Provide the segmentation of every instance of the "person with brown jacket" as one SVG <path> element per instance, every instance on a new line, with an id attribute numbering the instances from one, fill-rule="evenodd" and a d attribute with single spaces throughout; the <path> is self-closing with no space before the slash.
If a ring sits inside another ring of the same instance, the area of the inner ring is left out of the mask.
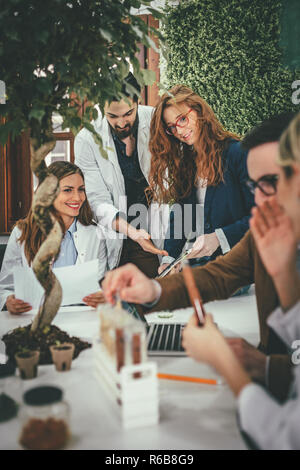
<path id="1" fill-rule="evenodd" d="M 283 403 L 279 403 L 266 389 L 253 382 L 232 351 L 225 339 L 215 325 L 212 316 L 208 314 L 204 326 L 198 327 L 196 315 L 192 315 L 183 333 L 182 343 L 188 355 L 198 361 L 206 362 L 216 369 L 225 379 L 236 397 L 239 425 L 251 447 L 269 450 L 300 450 L 300 371 L 299 362 L 300 302 L 300 271 L 299 266 L 300 216 L 300 113 L 298 113 L 280 139 L 278 156 L 279 174 L 276 197 L 269 198 L 262 204 L 252 210 L 250 225 L 252 235 L 265 267 L 274 282 L 279 299 L 279 305 L 269 316 L 267 322 L 269 326 L 285 343 L 290 352 L 291 360 L 293 364 L 293 378 L 287 398 Z"/>
<path id="2" fill-rule="evenodd" d="M 238 289 L 246 285 L 255 283 L 256 294 L 260 331 L 260 343 L 258 350 L 243 340 L 235 338 L 228 340 L 230 345 L 240 360 L 252 379 L 265 385 L 275 397 L 281 400 L 285 399 L 292 377 L 290 360 L 285 345 L 272 331 L 267 324 L 267 318 L 278 305 L 279 301 L 273 281 L 266 271 L 256 248 L 255 242 L 249 230 L 238 244 L 233 247 L 226 255 L 222 256 L 202 267 L 197 267 L 193 269 L 195 280 L 204 302 L 229 298 Z M 151 280 L 144 276 L 134 265 L 128 265 L 107 273 L 102 284 L 107 301 L 113 302 L 114 295 L 118 291 L 122 300 L 139 304 L 151 304 L 150 308 L 144 306 L 145 313 L 167 309 L 171 310 L 189 306 L 190 302 L 182 274 L 176 274 L 157 280 Z M 275 195 L 279 170 L 276 161 L 279 138 L 294 116 L 294 113 L 288 113 L 265 121 L 253 129 L 243 140 L 244 147 L 249 150 L 247 164 L 250 177 L 249 183 L 255 194 L 255 201 L 258 206 L 270 197 Z"/>

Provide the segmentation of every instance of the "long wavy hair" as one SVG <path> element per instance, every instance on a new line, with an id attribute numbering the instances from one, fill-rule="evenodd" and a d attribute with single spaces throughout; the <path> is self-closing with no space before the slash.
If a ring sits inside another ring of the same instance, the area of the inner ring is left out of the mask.
<path id="1" fill-rule="evenodd" d="M 21 231 L 21 234 L 18 240 L 20 243 L 24 243 L 24 250 L 28 263 L 31 264 L 37 252 L 45 238 L 45 236 L 38 226 L 33 216 L 32 209 L 30 209 L 26 218 L 18 220 L 16 224 Z M 78 166 L 70 162 L 62 161 L 57 161 L 48 166 L 48 174 L 53 174 L 60 180 L 68 176 L 75 174 L 79 174 L 84 182 L 84 177 L 82 172 Z M 89 204 L 86 198 L 80 209 L 79 214 L 77 218 L 81 224 L 87 226 L 93 224 L 93 214 Z M 56 217 L 59 222 L 64 234 L 66 230 L 63 220 L 59 212 L 52 205 L 50 208 L 51 213 Z"/>
<path id="2" fill-rule="evenodd" d="M 184 85 L 176 85 L 161 97 L 155 109 L 150 126 L 150 141 L 149 148 L 152 156 L 147 193 L 148 199 L 156 200 L 161 203 L 168 203 L 172 201 L 178 201 L 191 193 L 193 185 L 196 185 L 199 177 L 206 180 L 208 185 L 216 185 L 223 181 L 223 167 L 222 154 L 229 139 L 240 140 L 239 136 L 225 130 L 206 101 Z M 196 111 L 198 117 L 197 121 L 198 135 L 197 143 L 191 146 L 178 140 L 175 136 L 166 134 L 166 125 L 163 118 L 164 111 L 167 107 L 183 104 Z"/>

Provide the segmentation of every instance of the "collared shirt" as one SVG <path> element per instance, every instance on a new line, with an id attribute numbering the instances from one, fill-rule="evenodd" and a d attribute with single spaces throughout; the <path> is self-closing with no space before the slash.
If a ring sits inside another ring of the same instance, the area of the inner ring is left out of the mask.
<path id="1" fill-rule="evenodd" d="M 270 356 L 267 356 L 266 360 L 265 377 L 265 383 L 268 388 L 269 386 L 269 374 L 270 360 Z M 298 244 L 297 248 L 296 263 L 296 267 L 299 274 L 300 274 L 300 244 Z"/>
<path id="2" fill-rule="evenodd" d="M 121 140 L 119 138 L 112 127 L 110 126 L 116 149 L 118 160 L 124 179 L 125 187 L 125 191 L 127 198 L 127 212 L 133 204 L 142 204 L 147 206 L 147 201 L 145 193 L 145 189 L 148 187 L 148 183 L 141 169 L 138 156 L 137 141 L 138 133 L 137 135 L 138 125 L 137 119 L 133 128 L 133 134 L 135 138 L 135 148 L 130 158 L 126 153 L 126 144 Z M 127 219 L 129 223 L 137 216 L 135 215 L 129 215 Z M 144 226 L 139 228 L 145 228 Z"/>
<path id="3" fill-rule="evenodd" d="M 62 267 L 68 266 L 76 264 L 78 254 L 76 248 L 73 237 L 73 235 L 77 230 L 76 224 L 77 220 L 76 221 L 76 217 L 73 222 L 69 228 L 66 232 L 64 237 L 61 243 L 60 251 L 59 255 L 57 259 L 53 264 L 53 268 Z"/>
<path id="4" fill-rule="evenodd" d="M 259 385 L 254 383 L 250 383 L 244 387 L 239 395 L 238 400 L 239 421 L 243 431 L 247 433 L 255 442 L 259 448 L 266 450 L 295 450 L 300 448 L 299 433 L 300 399 L 299 400 L 300 382 L 299 351 L 297 348 L 292 355 L 293 369 L 294 378 L 290 388 L 288 397 L 283 403 L 279 403 L 266 389 Z M 300 303 L 299 301 L 288 311 L 284 313 L 279 306 L 268 318 L 268 324 L 285 343 L 288 349 L 292 350 L 298 346 L 300 327 L 299 316 L 300 318 Z"/>

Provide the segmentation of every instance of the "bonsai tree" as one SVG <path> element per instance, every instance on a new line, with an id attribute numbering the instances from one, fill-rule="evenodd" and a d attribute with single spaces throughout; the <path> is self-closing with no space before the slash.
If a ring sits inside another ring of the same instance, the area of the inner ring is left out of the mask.
<path id="1" fill-rule="evenodd" d="M 75 134 L 82 125 L 92 131 L 101 147 L 101 141 L 90 123 L 90 117 L 96 117 L 97 111 L 93 106 L 98 103 L 102 109 L 106 100 L 116 97 L 122 98 L 121 88 L 123 80 L 129 71 L 129 61 L 132 66 L 133 72 L 141 85 L 152 83 L 154 77 L 140 67 L 137 57 L 139 43 L 153 47 L 148 28 L 141 18 L 131 13 L 133 8 L 139 9 L 142 4 L 149 6 L 150 2 L 139 0 L 94 0 L 87 2 L 80 0 L 14 0 L 1 3 L 0 18 L 0 80 L 5 83 L 6 91 L 5 103 L 0 105 L 0 118 L 5 122 L 0 128 L 0 143 L 5 144 L 9 136 L 14 137 L 25 131 L 30 134 L 31 168 L 39 180 L 39 186 L 32 203 L 34 217 L 46 238 L 35 258 L 32 266 L 37 278 L 45 290 L 44 301 L 32 323 L 31 330 L 33 332 L 50 324 L 58 311 L 62 296 L 61 287 L 51 269 L 51 262 L 58 255 L 63 234 L 59 224 L 48 211 L 59 191 L 57 177 L 48 174 L 44 158 L 56 146 L 52 130 L 52 113 L 59 113 L 63 119 L 63 128 L 69 127 Z M 79 113 L 83 99 L 90 103 L 83 118 Z M 157 11 L 149 7 L 150 12 L 158 18 L 162 15 Z M 133 95 L 136 90 L 128 85 L 127 91 Z M 106 150 L 102 149 L 104 158 Z"/>

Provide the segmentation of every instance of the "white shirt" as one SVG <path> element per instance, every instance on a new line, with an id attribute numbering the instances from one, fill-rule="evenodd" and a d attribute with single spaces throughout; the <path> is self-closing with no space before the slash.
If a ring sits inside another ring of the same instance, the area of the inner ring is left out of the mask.
<path id="1" fill-rule="evenodd" d="M 117 266 L 120 258 L 124 238 L 113 230 L 112 223 L 119 212 L 126 212 L 125 185 L 123 175 L 119 163 L 115 145 L 107 119 L 99 113 L 98 118 L 91 123 L 97 133 L 101 136 L 103 147 L 107 152 L 108 158 L 104 158 L 100 152 L 99 146 L 95 141 L 92 133 L 86 129 L 82 129 L 77 135 L 74 142 L 75 162 L 84 173 L 87 196 L 92 209 L 99 222 L 104 228 L 108 254 L 109 268 L 112 269 Z M 151 155 L 149 149 L 149 143 L 150 125 L 153 107 L 138 105 L 138 117 L 137 146 L 139 163 L 142 172 L 147 181 L 150 171 Z M 160 206 L 154 203 L 150 205 L 148 212 L 148 230 L 154 243 L 157 247 L 162 248 L 165 234 L 168 226 L 169 208 L 167 204 Z"/>
<path id="2" fill-rule="evenodd" d="M 289 312 L 283 313 L 280 307 L 276 309 L 268 319 L 268 324 L 277 333 L 290 349 L 296 348 L 292 355 L 292 360 L 294 364 L 294 381 L 292 384 L 288 398 L 283 405 L 278 402 L 262 387 L 256 384 L 252 383 L 244 387 L 238 398 L 238 405 L 240 421 L 242 429 L 254 440 L 261 449 L 272 450 L 285 450 L 300 449 L 300 368 L 298 365 L 300 362 L 300 300 Z"/>

